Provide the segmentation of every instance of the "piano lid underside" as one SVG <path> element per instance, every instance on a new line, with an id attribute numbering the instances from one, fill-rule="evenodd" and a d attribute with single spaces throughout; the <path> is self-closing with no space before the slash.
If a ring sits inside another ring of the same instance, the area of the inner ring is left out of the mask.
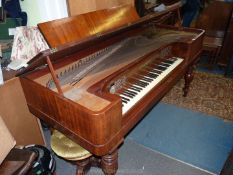
<path id="1" fill-rule="evenodd" d="M 97 11 L 70 17 L 47 22 L 38 24 L 40 30 L 44 36 L 47 42 L 51 48 L 57 47 L 67 43 L 76 42 L 96 34 L 100 35 L 102 33 L 138 20 L 139 18 L 136 11 L 133 6 L 125 5 L 126 6 L 121 6 L 108 9 L 100 10 Z"/>
<path id="2" fill-rule="evenodd" d="M 56 73 L 61 84 L 63 92 L 65 97 L 70 99 L 89 109 L 95 111 L 99 111 L 111 103 L 105 99 L 99 97 L 87 91 L 89 87 L 90 87 L 113 73 L 122 69 L 131 63 L 136 61 L 151 52 L 157 49 L 175 42 L 184 41 L 188 41 L 195 37 L 198 34 L 194 33 L 181 31 L 177 31 L 160 28 L 151 27 L 140 34 L 127 38 L 106 48 L 81 59 L 56 70 Z M 37 82 L 53 90 L 53 91 L 57 91 L 54 84 L 52 79 L 49 73 L 34 80 Z"/>

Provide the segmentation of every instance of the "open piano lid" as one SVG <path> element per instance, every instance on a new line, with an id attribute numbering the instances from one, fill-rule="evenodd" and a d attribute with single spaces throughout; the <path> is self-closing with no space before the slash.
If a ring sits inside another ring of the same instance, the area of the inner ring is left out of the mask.
<path id="1" fill-rule="evenodd" d="M 94 43 L 97 43 L 106 39 L 114 36 L 123 32 L 128 31 L 141 25 L 146 24 L 152 21 L 155 25 L 156 20 L 160 21 L 160 19 L 181 7 L 179 5 L 173 6 L 161 12 L 151 14 L 144 17 L 140 19 L 134 7 L 129 5 L 124 5 L 126 6 L 121 6 L 97 11 L 79 15 L 37 24 L 41 32 L 42 33 L 51 49 L 44 51 L 40 53 L 28 62 L 28 67 L 17 74 L 19 76 L 28 72 L 32 71 L 37 68 L 47 64 L 46 59 L 48 55 L 52 63 L 85 48 L 86 48 Z"/>

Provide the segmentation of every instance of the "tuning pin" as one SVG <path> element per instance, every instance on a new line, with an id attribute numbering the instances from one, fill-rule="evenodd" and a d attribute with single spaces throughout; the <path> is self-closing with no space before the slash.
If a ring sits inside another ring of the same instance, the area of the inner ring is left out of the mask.
<path id="1" fill-rule="evenodd" d="M 46 84 L 46 87 L 49 87 L 49 80 Z"/>
<path id="2" fill-rule="evenodd" d="M 46 87 L 50 88 L 51 84 L 51 79 L 46 83 Z"/>

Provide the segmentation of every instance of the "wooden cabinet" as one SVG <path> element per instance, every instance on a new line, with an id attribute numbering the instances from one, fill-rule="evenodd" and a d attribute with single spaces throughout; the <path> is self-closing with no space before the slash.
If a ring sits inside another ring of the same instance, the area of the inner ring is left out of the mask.
<path id="1" fill-rule="evenodd" d="M 72 16 L 89 12 L 98 10 L 103 9 L 114 7 L 127 4 L 131 4 L 134 5 L 134 0 L 84 0 L 67 0 L 67 6 L 69 14 L 69 16 Z"/>

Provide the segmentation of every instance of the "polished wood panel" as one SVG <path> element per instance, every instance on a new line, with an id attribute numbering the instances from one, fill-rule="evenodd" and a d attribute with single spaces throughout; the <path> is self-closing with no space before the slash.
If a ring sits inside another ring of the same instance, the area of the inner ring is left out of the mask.
<path id="1" fill-rule="evenodd" d="M 118 27 L 135 21 L 139 18 L 137 14 L 132 6 L 122 6 L 124 7 L 113 8 L 109 9 L 101 10 L 97 12 L 91 12 L 84 14 L 72 17 L 54 21 L 38 24 L 38 26 L 48 43 L 52 48 L 68 43 L 81 40 L 90 36 L 97 34 L 100 36 L 102 32 L 105 32 Z"/>
<path id="2" fill-rule="evenodd" d="M 86 13 L 93 11 L 102 10 L 102 9 L 106 9 L 119 6 L 130 4 L 130 5 L 134 5 L 134 0 L 84 0 L 67 0 L 68 7 L 68 11 L 70 16 L 73 16 Z"/>

